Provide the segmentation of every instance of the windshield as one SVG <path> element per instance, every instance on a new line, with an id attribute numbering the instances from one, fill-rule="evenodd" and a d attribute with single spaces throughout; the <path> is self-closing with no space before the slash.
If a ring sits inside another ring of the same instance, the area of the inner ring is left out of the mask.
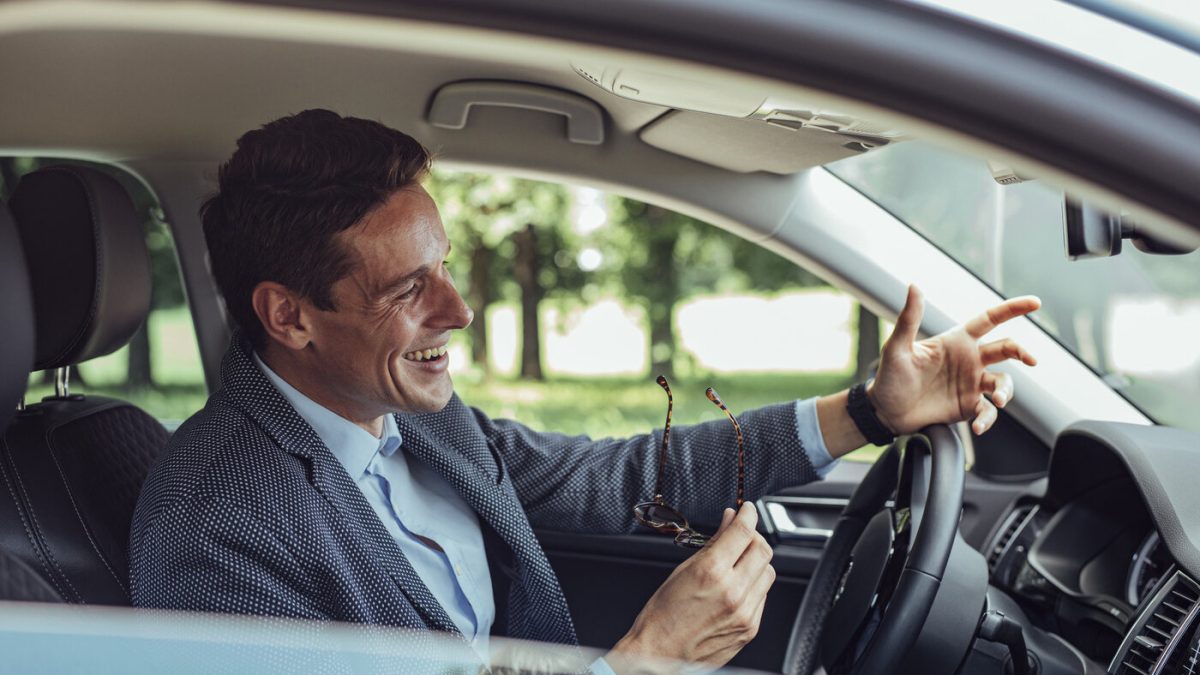
<path id="1" fill-rule="evenodd" d="M 1125 242 L 1120 256 L 1069 262 L 1065 254 L 1063 227 L 1063 191 L 1037 181 L 1004 186 L 995 181 L 986 162 L 921 143 L 907 142 L 829 165 L 828 169 L 912 227 L 1005 297 L 1033 294 L 1041 298 L 1044 306 L 1032 318 L 1120 393 L 1159 423 L 1200 431 L 1200 418 L 1195 409 L 1200 393 L 1200 252 L 1179 256 L 1148 255 Z"/>

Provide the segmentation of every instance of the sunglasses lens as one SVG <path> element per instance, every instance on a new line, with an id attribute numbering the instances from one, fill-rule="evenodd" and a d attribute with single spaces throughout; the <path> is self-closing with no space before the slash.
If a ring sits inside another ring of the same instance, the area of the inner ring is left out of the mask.
<path id="1" fill-rule="evenodd" d="M 670 533 L 688 529 L 687 521 L 679 512 L 670 507 L 654 502 L 645 502 L 634 507 L 635 518 L 642 524 L 653 529 Z"/>

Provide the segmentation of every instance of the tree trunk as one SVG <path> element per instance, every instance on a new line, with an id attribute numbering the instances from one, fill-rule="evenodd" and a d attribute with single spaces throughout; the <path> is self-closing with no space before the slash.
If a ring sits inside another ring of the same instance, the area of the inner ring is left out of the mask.
<path id="1" fill-rule="evenodd" d="M 673 365 L 673 358 L 676 346 L 673 328 L 673 310 L 679 294 L 678 285 L 678 277 L 674 255 L 677 239 L 660 237 L 652 240 L 649 245 L 648 254 L 651 269 L 655 270 L 659 283 L 654 298 L 650 298 L 648 313 L 650 325 L 650 342 L 652 375 L 662 374 L 670 378 L 674 376 Z"/>
<path id="2" fill-rule="evenodd" d="M 490 364 L 488 344 L 487 309 L 494 299 L 494 294 L 490 282 L 490 269 L 495 252 L 480 241 L 476 241 L 470 256 L 471 262 L 469 296 L 468 301 L 474 313 L 474 319 L 470 328 L 472 339 L 472 361 L 483 370 L 486 377 L 490 375 Z"/>
<path id="3" fill-rule="evenodd" d="M 129 349 L 126 386 L 131 389 L 137 389 L 148 388 L 152 386 L 152 370 L 150 344 L 147 321 L 142 324 L 129 343 Z"/>
<path id="4" fill-rule="evenodd" d="M 856 380 L 861 381 L 868 377 L 871 367 L 880 356 L 881 338 L 879 318 L 859 303 L 858 308 L 857 324 L 858 328 L 856 358 Z"/>
<path id="5" fill-rule="evenodd" d="M 517 245 L 514 275 L 521 291 L 522 325 L 523 329 L 520 374 L 521 378 L 540 381 L 545 379 L 541 364 L 539 307 L 545 293 L 539 282 L 538 273 L 541 267 L 537 247 L 536 233 L 532 224 L 527 224 L 525 228 L 515 233 L 514 237 Z"/>
<path id="6" fill-rule="evenodd" d="M 649 308 L 652 370 L 652 375 L 656 376 L 660 374 L 670 378 L 674 378 L 673 363 L 675 340 L 673 329 L 673 303 L 656 305 Z"/>

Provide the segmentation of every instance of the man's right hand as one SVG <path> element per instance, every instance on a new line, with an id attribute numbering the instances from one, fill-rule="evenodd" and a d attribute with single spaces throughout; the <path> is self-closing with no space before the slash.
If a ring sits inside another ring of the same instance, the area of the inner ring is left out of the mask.
<path id="1" fill-rule="evenodd" d="M 757 633 L 767 593 L 777 575 L 770 563 L 773 552 L 766 540 L 755 531 L 758 516 L 753 504 L 746 502 L 735 515 L 733 509 L 726 509 L 721 527 L 705 547 L 675 569 L 642 610 L 629 633 L 616 644 L 606 659 L 620 672 L 620 664 L 627 660 L 635 663 L 639 657 L 662 658 L 720 666 L 732 659 Z"/>

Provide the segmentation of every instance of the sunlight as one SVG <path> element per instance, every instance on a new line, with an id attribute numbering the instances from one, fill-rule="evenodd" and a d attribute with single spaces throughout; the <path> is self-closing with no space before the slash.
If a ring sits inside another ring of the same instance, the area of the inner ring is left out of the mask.
<path id="1" fill-rule="evenodd" d="M 1110 307 L 1107 327 L 1109 336 L 1111 366 L 1118 372 L 1148 374 L 1177 374 L 1191 370 L 1200 372 L 1200 342 L 1195 338 L 1200 331 L 1200 300 L 1174 300 L 1164 297 L 1153 298 L 1116 296 Z"/>
<path id="2" fill-rule="evenodd" d="M 850 368 L 854 349 L 854 333 L 852 326 L 854 303 L 850 297 L 834 290 L 784 293 L 774 297 L 754 295 L 733 295 L 693 300 L 682 304 L 677 317 L 681 345 L 692 353 L 702 366 L 716 372 L 817 372 L 840 371 Z"/>

